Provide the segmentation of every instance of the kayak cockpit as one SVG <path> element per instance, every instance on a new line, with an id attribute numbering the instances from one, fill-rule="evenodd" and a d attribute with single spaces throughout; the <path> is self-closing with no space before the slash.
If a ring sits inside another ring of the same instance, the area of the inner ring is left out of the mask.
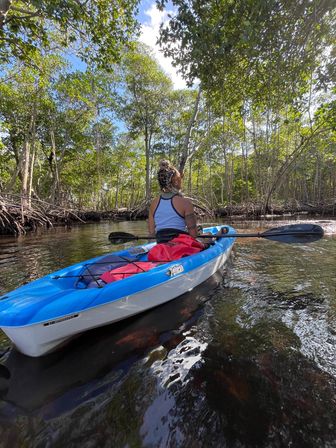
<path id="1" fill-rule="evenodd" d="M 65 282 L 72 277 L 72 283 L 70 287 L 81 290 L 85 289 L 102 288 L 108 284 L 117 280 L 121 280 L 127 277 L 154 269 L 156 266 L 164 264 L 168 262 L 168 260 L 173 261 L 191 254 L 190 252 L 183 254 L 188 243 L 180 242 L 180 247 L 176 242 L 174 247 L 182 250 L 178 257 L 167 257 L 165 253 L 155 254 L 159 257 L 154 257 L 154 263 L 152 257 L 151 262 L 148 258 L 148 253 L 154 247 L 157 243 L 152 243 L 141 246 L 137 246 L 129 249 L 99 257 L 89 261 L 81 265 L 78 271 L 78 264 L 75 271 L 62 273 L 62 275 L 55 275 L 53 279 Z M 206 229 L 208 234 L 217 234 L 219 228 L 211 228 Z M 205 248 L 198 247 L 196 251 L 204 251 Z"/>
<path id="2" fill-rule="evenodd" d="M 140 261 L 143 262 L 147 262 L 147 255 L 143 256 L 134 258 L 126 257 L 115 255 L 110 255 L 105 257 L 100 261 L 96 263 L 88 264 L 84 265 L 83 271 L 81 272 L 75 285 L 76 289 L 99 288 L 103 287 L 107 284 L 101 277 L 107 272 L 118 268 L 125 267 L 131 263 L 135 264 Z"/>
<path id="3" fill-rule="evenodd" d="M 64 272 L 60 275 L 55 275 L 51 278 L 62 283 L 71 281 L 71 287 L 77 289 L 83 289 L 102 288 L 107 284 L 100 278 L 104 273 L 138 262 L 147 262 L 147 258 L 148 248 L 144 246 L 138 246 L 130 249 L 126 251 L 122 251 L 118 253 L 110 254 L 100 257 L 83 264 L 79 270 Z M 153 246 L 153 243 L 148 246 Z"/>

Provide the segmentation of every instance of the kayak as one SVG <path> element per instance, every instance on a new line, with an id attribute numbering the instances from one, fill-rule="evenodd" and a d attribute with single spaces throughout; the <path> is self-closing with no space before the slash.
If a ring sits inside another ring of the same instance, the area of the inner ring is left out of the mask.
<path id="1" fill-rule="evenodd" d="M 44 355 L 58 348 L 75 336 L 94 328 L 114 323 L 143 312 L 174 299 L 191 290 L 209 278 L 224 265 L 228 258 L 235 240 L 235 231 L 231 226 L 216 226 L 202 229 L 204 233 L 210 233 L 214 235 L 224 227 L 228 237 L 215 240 L 213 245 L 201 252 L 172 261 L 158 264 L 150 269 L 107 284 L 101 281 L 101 276 L 108 271 L 137 262 L 148 262 L 148 252 L 157 243 L 151 243 L 122 250 L 97 257 L 71 266 L 48 275 L 16 289 L 0 297 L 0 327 L 13 343 L 17 350 L 26 355 L 36 357 Z"/>

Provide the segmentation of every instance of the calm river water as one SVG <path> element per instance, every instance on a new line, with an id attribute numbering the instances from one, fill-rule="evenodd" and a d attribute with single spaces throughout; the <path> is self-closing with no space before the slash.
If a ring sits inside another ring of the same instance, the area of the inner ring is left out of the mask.
<path id="1" fill-rule="evenodd" d="M 317 221 L 328 233 L 322 240 L 309 244 L 286 244 L 260 239 L 237 239 L 230 260 L 225 269 L 191 292 L 167 304 L 124 322 L 89 332 L 54 354 L 35 359 L 24 356 L 12 349 L 6 337 L 1 334 L 0 349 L 4 353 L 1 362 L 8 370 L 0 368 L 0 447 L 175 447 L 336 447 L 336 237 L 336 221 Z M 55 270 L 111 250 L 107 237 L 111 231 L 121 230 L 144 234 L 147 230 L 144 222 L 127 222 L 115 224 L 86 225 L 69 230 L 57 229 L 37 235 L 18 238 L 0 237 L 0 294 Z M 285 222 L 261 223 L 235 224 L 238 231 L 259 231 Z"/>

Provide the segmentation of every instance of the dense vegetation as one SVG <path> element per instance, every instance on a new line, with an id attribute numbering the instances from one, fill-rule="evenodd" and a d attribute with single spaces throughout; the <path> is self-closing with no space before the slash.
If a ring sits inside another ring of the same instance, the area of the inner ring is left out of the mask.
<path id="1" fill-rule="evenodd" d="M 267 211 L 276 203 L 334 204 L 336 200 L 336 137 L 335 2 L 311 0 L 223 0 L 217 1 L 173 0 L 175 11 L 169 22 L 161 28 L 160 43 L 166 54 L 171 55 L 189 83 L 190 89 L 176 90 L 148 49 L 136 42 L 138 27 L 136 20 L 137 1 L 121 0 L 75 1 L 8 1 L 0 1 L 0 194 L 4 197 L 15 194 L 23 196 L 23 206 L 29 207 L 34 197 L 59 206 L 81 209 L 107 210 L 119 207 L 135 208 L 149 199 L 156 191 L 155 172 L 159 158 L 168 157 L 184 171 L 184 189 L 187 194 L 203 199 L 213 208 L 242 203 L 259 203 Z M 158 7 L 166 8 L 166 0 L 157 1 Z"/>

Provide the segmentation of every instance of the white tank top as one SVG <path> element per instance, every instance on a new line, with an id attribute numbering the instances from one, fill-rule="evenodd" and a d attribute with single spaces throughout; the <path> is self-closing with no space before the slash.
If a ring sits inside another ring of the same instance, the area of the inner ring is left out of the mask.
<path id="1" fill-rule="evenodd" d="M 154 212 L 155 229 L 157 233 L 160 230 L 168 228 L 186 231 L 186 225 L 184 217 L 176 210 L 172 201 L 174 196 L 170 198 L 163 198 L 161 195 L 157 206 Z"/>

